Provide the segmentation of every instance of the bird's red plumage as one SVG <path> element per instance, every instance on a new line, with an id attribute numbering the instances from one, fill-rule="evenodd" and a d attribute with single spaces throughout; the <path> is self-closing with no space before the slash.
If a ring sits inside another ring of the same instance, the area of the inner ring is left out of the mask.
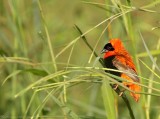
<path id="1" fill-rule="evenodd" d="M 133 93 L 134 91 L 135 92 L 140 92 L 141 88 L 139 85 L 132 83 L 133 82 L 139 82 L 139 77 L 138 79 L 137 74 L 135 66 L 132 59 L 130 55 L 124 47 L 120 39 L 111 39 L 110 42 L 111 44 L 114 49 L 114 50 L 109 51 L 109 50 L 105 52 L 104 59 L 106 59 L 112 56 L 114 56 L 114 59 L 112 60 L 113 66 L 117 68 L 118 69 L 125 73 L 121 73 L 120 76 L 120 77 L 130 81 L 132 82 L 127 82 L 123 81 L 123 84 L 133 91 L 133 92 L 132 92 L 131 91 L 131 96 L 136 100 L 134 101 L 138 101 L 140 97 L 140 94 Z"/>

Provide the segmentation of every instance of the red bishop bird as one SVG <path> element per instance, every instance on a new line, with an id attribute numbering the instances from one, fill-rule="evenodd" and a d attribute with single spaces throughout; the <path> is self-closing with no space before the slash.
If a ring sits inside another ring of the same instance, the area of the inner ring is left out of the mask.
<path id="1" fill-rule="evenodd" d="M 131 90 L 135 92 L 139 92 L 141 91 L 141 87 L 138 85 L 131 82 L 138 82 L 140 81 L 137 75 L 136 69 L 132 59 L 130 55 L 124 47 L 120 39 L 111 39 L 109 43 L 106 44 L 101 52 L 102 53 L 104 53 L 104 63 L 106 67 L 107 68 L 114 69 L 122 71 L 120 72 L 110 71 L 108 72 L 114 75 L 118 76 L 126 80 L 127 80 L 131 81 L 129 82 L 122 81 L 123 85 L 124 85 L 130 89 Z M 130 94 L 134 99 L 137 103 L 140 97 L 140 94 L 138 94 L 131 92 Z"/>

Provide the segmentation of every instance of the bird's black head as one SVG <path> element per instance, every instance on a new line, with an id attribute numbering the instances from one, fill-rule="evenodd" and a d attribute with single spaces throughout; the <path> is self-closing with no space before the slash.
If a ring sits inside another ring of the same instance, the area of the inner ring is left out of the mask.
<path id="1" fill-rule="evenodd" d="M 102 50 L 101 53 L 104 53 L 109 51 L 113 51 L 114 49 L 111 43 L 107 43 Z"/>

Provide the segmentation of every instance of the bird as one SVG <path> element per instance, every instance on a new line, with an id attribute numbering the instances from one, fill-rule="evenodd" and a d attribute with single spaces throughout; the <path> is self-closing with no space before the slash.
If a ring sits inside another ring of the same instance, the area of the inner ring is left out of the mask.
<path id="1" fill-rule="evenodd" d="M 140 94 L 134 92 L 139 92 L 141 91 L 141 86 L 137 85 L 139 84 L 132 83 L 135 82 L 139 83 L 140 81 L 139 76 L 138 78 L 137 73 L 135 65 L 133 62 L 132 58 L 128 51 L 125 48 L 121 40 L 122 39 L 116 38 L 112 38 L 114 39 L 108 40 L 110 41 L 106 44 L 105 45 L 101 52 L 104 56 L 103 58 L 105 67 L 108 68 L 118 70 L 118 72 L 111 70 L 108 72 L 114 75 L 118 76 L 124 79 L 121 83 L 125 86 L 129 88 L 129 89 L 133 91 L 133 92 L 130 92 L 131 97 L 137 102 L 138 102 L 140 98 Z M 118 84 L 116 84 L 115 89 L 118 87 Z M 127 82 L 128 80 L 130 82 Z M 125 81 L 126 79 L 127 81 Z"/>

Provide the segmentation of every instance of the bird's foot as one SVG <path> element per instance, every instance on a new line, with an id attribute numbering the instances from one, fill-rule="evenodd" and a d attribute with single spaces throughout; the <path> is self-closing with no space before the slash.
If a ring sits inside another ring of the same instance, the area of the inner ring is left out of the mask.
<path id="1" fill-rule="evenodd" d="M 125 90 L 125 89 L 121 91 L 120 90 L 119 96 L 121 97 L 123 94 Z"/>
<path id="2" fill-rule="evenodd" d="M 117 90 L 118 86 L 118 84 L 113 84 L 113 86 L 112 86 L 114 90 Z"/>

